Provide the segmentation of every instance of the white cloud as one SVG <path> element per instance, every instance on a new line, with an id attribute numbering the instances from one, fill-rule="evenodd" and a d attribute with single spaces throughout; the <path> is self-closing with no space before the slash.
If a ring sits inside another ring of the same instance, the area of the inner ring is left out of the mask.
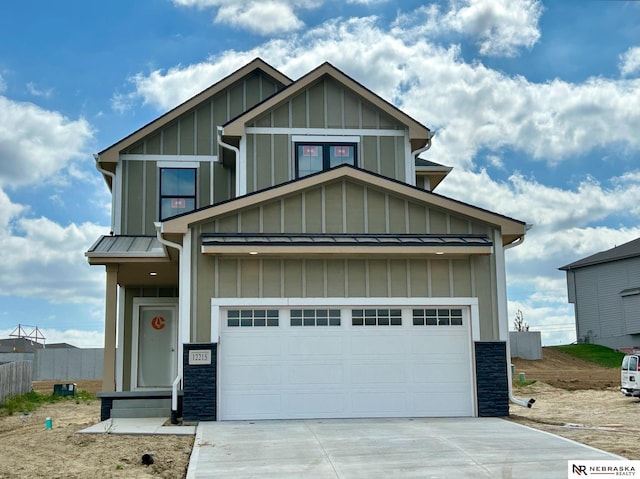
<path id="1" fill-rule="evenodd" d="M 18 102 L 0 95 L 0 185 L 21 186 L 38 182 L 51 181 L 53 176 L 70 165 L 73 160 L 86 157 L 88 143 L 92 138 L 93 132 L 88 122 L 84 119 L 70 120 L 58 112 L 46 110 L 34 104 Z"/>
<path id="2" fill-rule="evenodd" d="M 0 282 L 3 286 L 0 295 L 41 298 L 53 303 L 84 304 L 101 305 L 101 292 L 104 287 L 104 272 L 97 268 L 92 268 L 87 262 L 83 254 L 100 235 L 108 233 L 107 228 L 89 223 L 62 226 L 46 218 L 28 218 L 23 215 L 29 211 L 26 207 L 12 203 L 5 193 L 0 189 L 0 249 L 8 253 L 0 256 Z"/>
<path id="3" fill-rule="evenodd" d="M 34 82 L 30 82 L 26 84 L 27 89 L 30 94 L 37 97 L 42 97 L 46 98 L 50 97 L 53 93 L 53 89 L 41 89 L 36 86 Z"/>
<path id="4" fill-rule="evenodd" d="M 640 47 L 634 47 L 627 50 L 624 54 L 620 55 L 620 60 L 619 65 L 620 71 L 623 76 L 629 76 L 640 73 Z"/>
<path id="5" fill-rule="evenodd" d="M 5 81 L 2 76 L 1 74 L 0 77 L 0 93 L 2 93 L 6 90 L 7 86 L 6 82 Z"/>

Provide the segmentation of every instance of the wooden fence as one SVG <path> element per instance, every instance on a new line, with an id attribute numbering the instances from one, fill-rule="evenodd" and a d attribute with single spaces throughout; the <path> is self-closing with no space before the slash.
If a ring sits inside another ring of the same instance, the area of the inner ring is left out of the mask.
<path id="1" fill-rule="evenodd" d="M 16 361 L 10 363 L 0 364 L 0 403 L 10 397 L 26 393 L 32 390 L 32 361 Z"/>

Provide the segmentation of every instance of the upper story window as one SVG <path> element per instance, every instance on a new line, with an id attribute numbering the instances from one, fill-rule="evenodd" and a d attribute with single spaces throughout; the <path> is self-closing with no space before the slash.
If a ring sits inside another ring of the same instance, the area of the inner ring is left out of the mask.
<path id="1" fill-rule="evenodd" d="M 300 178 L 308 175 L 326 170 L 342 164 L 348 164 L 356 166 L 357 152 L 357 143 L 347 142 L 295 142 L 295 158 L 296 178 Z"/>
<path id="2" fill-rule="evenodd" d="M 160 168 L 160 220 L 183 213 L 191 211 L 196 208 L 196 168 Z"/>

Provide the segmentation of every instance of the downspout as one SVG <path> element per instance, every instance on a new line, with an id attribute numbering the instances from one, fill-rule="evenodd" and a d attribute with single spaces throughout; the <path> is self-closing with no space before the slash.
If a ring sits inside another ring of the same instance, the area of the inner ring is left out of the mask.
<path id="1" fill-rule="evenodd" d="M 430 149 L 432 143 L 432 139 L 435 135 L 435 132 L 429 130 L 429 136 L 426 143 L 423 147 L 418 149 L 411 152 L 412 161 L 410 166 L 411 170 L 410 178 L 411 182 L 410 184 L 416 185 L 416 170 L 415 163 L 417 159 L 420 154 Z M 429 190 L 431 190 L 431 186 L 429 184 Z"/>
<path id="2" fill-rule="evenodd" d="M 512 378 L 511 371 L 511 360 L 510 341 L 509 334 L 507 334 L 506 347 L 507 364 L 508 378 L 508 386 L 509 400 L 513 403 L 520 406 L 528 408 L 532 407 L 536 400 L 533 398 L 529 398 L 523 399 L 514 397 L 513 392 Z M 525 238 L 523 235 L 517 242 L 511 243 L 503 247 L 503 251 L 522 244 Z M 531 225 L 526 225 L 527 232 L 531 227 Z"/>
<path id="3" fill-rule="evenodd" d="M 97 170 L 101 173 L 108 176 L 112 179 L 112 184 L 111 191 L 112 195 L 111 216 L 110 234 L 113 235 L 115 226 L 115 205 L 114 203 L 115 199 L 113 193 L 113 188 L 115 184 L 116 174 L 101 167 L 99 162 L 101 157 L 97 154 L 94 154 L 95 165 Z"/>
<path id="4" fill-rule="evenodd" d="M 224 130 L 222 126 L 217 126 L 217 140 L 219 145 L 226 149 L 230 150 L 234 153 L 236 162 L 236 188 L 235 197 L 239 196 L 240 188 L 241 177 L 240 172 L 241 165 L 239 163 L 239 159 L 240 153 L 238 148 L 234 146 L 227 143 L 223 142 L 222 137 L 223 130 Z"/>
<path id="5" fill-rule="evenodd" d="M 171 417 L 171 424 L 177 424 L 178 412 L 178 386 L 182 379 L 182 370 L 180 361 L 182 354 L 181 355 L 182 335 L 180 326 L 178 329 L 178 372 L 176 377 L 172 383 Z M 161 222 L 155 222 L 154 225 L 156 229 L 156 236 L 159 242 L 165 246 L 177 249 L 181 258 L 182 255 L 183 246 L 179 244 L 164 239 L 161 232 L 162 224 Z M 181 308 L 178 308 L 178 324 L 180 325 L 182 320 L 181 315 Z"/>

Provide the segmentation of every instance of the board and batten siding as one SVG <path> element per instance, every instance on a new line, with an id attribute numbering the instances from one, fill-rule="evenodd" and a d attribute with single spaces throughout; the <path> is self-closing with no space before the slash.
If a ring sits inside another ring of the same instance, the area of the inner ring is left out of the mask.
<path id="1" fill-rule="evenodd" d="M 270 128 L 279 129 L 283 128 L 345 130 L 345 135 L 360 137 L 358 148 L 358 167 L 401 181 L 406 181 L 406 148 L 407 140 L 404 126 L 371 105 L 363 99 L 346 90 L 339 82 L 329 78 L 324 78 L 307 89 L 251 123 L 247 127 L 260 129 L 260 133 L 248 133 L 246 138 L 247 192 L 257 191 L 295 178 L 295 153 L 291 134 L 269 133 Z M 397 135 L 359 135 L 357 130 L 397 130 Z"/>
<path id="2" fill-rule="evenodd" d="M 479 297 L 481 339 L 496 340 L 495 261 L 494 255 L 464 257 L 447 259 L 428 259 L 423 257 L 370 259 L 362 258 L 236 258 L 193 255 L 197 299 L 194 310 L 197 341 L 209 340 L 210 299 L 216 297 Z M 277 233 L 380 233 L 486 234 L 493 238 L 491 227 L 452 213 L 402 198 L 392 193 L 349 181 L 336 181 L 213 220 L 196 227 L 194 238 L 200 238 L 201 234 L 214 232 Z"/>
<path id="3" fill-rule="evenodd" d="M 278 91 L 283 86 L 264 73 L 257 71 L 218 93 L 182 115 L 169 124 L 155 131 L 121 152 L 123 183 L 123 205 L 120 228 L 121 234 L 153 234 L 155 230 L 153 223 L 158 220 L 159 210 L 159 200 L 157 162 L 162 160 L 162 156 L 171 155 L 194 156 L 198 155 L 218 157 L 219 161 L 215 163 L 200 161 L 198 170 L 197 199 L 197 208 L 211 204 L 212 190 L 214 203 L 230 199 L 235 193 L 235 174 L 233 168 L 227 166 L 233 155 L 228 151 L 218 147 L 216 128 Z M 149 161 L 140 161 L 139 156 L 136 160 L 128 161 L 126 155 L 148 155 Z"/>

